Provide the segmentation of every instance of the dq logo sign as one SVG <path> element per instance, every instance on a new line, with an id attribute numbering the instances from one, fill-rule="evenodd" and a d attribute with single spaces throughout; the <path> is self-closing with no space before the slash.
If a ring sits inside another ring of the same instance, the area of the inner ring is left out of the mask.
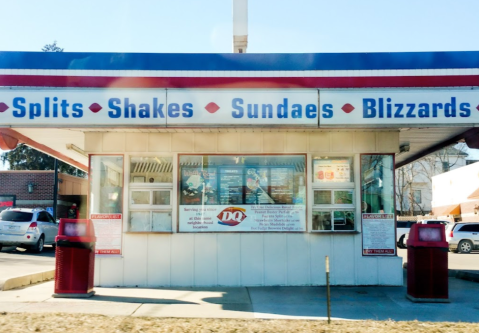
<path id="1" fill-rule="evenodd" d="M 247 217 L 245 213 L 245 209 L 237 207 L 228 207 L 218 214 L 217 217 L 219 219 L 218 224 L 229 226 L 235 226 L 242 222 L 246 217 Z"/>

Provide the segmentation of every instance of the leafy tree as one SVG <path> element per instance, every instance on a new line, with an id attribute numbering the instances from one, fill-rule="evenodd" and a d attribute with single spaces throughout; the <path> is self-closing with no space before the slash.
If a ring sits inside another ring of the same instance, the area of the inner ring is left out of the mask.
<path id="1" fill-rule="evenodd" d="M 44 52 L 63 52 L 64 49 L 57 46 L 57 41 L 55 41 L 51 44 L 48 44 L 43 47 L 42 50 Z"/>
<path id="2" fill-rule="evenodd" d="M 28 146 L 24 144 L 19 144 L 14 150 L 1 154 L 0 159 L 5 167 L 7 163 L 10 170 L 54 170 L 54 162 L 55 158 Z M 58 167 L 60 172 L 81 177 L 85 177 L 86 173 L 66 163 L 59 161 Z M 41 51 L 48 52 L 63 52 L 64 49 L 59 47 L 55 40 L 52 44 L 48 44 L 43 47 Z"/>
<path id="3" fill-rule="evenodd" d="M 15 149 L 3 154 L 0 159 L 4 165 L 8 163 L 10 170 L 54 170 L 54 162 L 55 158 L 34 149 L 24 144 L 19 144 Z M 81 177 L 85 177 L 86 173 L 66 163 L 59 161 L 58 168 L 60 172 Z"/>

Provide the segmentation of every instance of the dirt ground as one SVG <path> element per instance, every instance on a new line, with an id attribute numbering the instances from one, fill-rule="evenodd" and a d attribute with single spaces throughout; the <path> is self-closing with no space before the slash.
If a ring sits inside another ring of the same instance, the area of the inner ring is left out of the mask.
<path id="1" fill-rule="evenodd" d="M 14 333 L 19 332 L 43 332 L 54 333 L 61 332 L 84 333 L 101 333 L 112 332 L 116 333 L 131 332 L 147 333 L 152 332 L 170 332 L 174 333 L 193 332 L 203 333 L 216 332 L 252 332 L 256 333 L 271 332 L 369 332 L 396 332 L 400 333 L 413 332 L 444 333 L 448 332 L 461 333 L 468 333 L 479 332 L 479 323 L 452 323 L 446 322 L 438 323 L 413 321 L 409 322 L 381 321 L 332 321 L 330 325 L 325 321 L 293 320 L 248 320 L 226 319 L 188 319 L 166 318 L 131 317 L 120 316 L 112 317 L 98 315 L 78 314 L 64 314 L 60 313 L 46 314 L 34 313 L 30 314 L 20 313 L 10 313 L 2 312 L 0 316 L 0 332 Z"/>

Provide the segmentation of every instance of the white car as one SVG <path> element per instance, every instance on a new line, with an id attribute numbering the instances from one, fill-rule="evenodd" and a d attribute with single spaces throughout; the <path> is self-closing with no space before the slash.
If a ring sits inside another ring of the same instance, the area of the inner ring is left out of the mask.
<path id="1" fill-rule="evenodd" d="M 413 224 L 418 223 L 415 221 L 397 221 L 397 246 L 400 248 L 406 248 L 406 243 L 407 239 L 410 229 Z"/>
<path id="2" fill-rule="evenodd" d="M 41 208 L 32 209 L 22 208 L 9 208 L 0 212 L 0 251 L 3 246 L 15 246 L 33 250 L 39 253 L 43 251 L 45 245 L 55 245 L 55 238 L 58 233 L 58 225 L 47 211 Z"/>
<path id="3" fill-rule="evenodd" d="M 449 225 L 446 230 L 446 239 L 449 244 L 449 250 L 453 252 L 465 253 L 469 253 L 473 250 L 479 250 L 479 223 L 469 222 L 458 223 Z"/>
<path id="4" fill-rule="evenodd" d="M 454 225 L 454 222 L 449 221 L 445 220 L 431 219 L 427 219 L 423 220 L 420 220 L 416 222 L 419 224 L 441 224 L 445 226 L 445 231 L 447 234 L 447 230 L 448 226 L 453 225 Z M 403 239 L 403 243 L 404 247 L 402 248 L 406 248 L 407 246 L 407 242 L 409 235 L 409 230 L 405 235 Z"/>

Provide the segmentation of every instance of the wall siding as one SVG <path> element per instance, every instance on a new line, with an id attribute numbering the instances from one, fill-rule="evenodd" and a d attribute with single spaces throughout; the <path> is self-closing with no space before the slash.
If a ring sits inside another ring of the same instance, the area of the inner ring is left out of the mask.
<path id="1" fill-rule="evenodd" d="M 246 286 L 325 285 L 325 256 L 329 256 L 331 264 L 331 284 L 336 285 L 402 285 L 402 257 L 362 257 L 361 252 L 361 234 L 277 233 L 178 233 L 170 234 L 124 234 L 122 257 L 100 257 L 96 266 L 95 284 L 103 286 L 123 285 L 128 286 Z M 232 153 L 307 153 L 316 154 L 395 153 L 398 148 L 399 131 L 327 131 L 293 132 L 251 129 L 235 130 L 223 129 L 216 133 L 85 133 L 85 145 L 92 154 L 130 153 L 136 155 L 143 152 L 180 154 L 185 153 L 211 154 Z"/>

